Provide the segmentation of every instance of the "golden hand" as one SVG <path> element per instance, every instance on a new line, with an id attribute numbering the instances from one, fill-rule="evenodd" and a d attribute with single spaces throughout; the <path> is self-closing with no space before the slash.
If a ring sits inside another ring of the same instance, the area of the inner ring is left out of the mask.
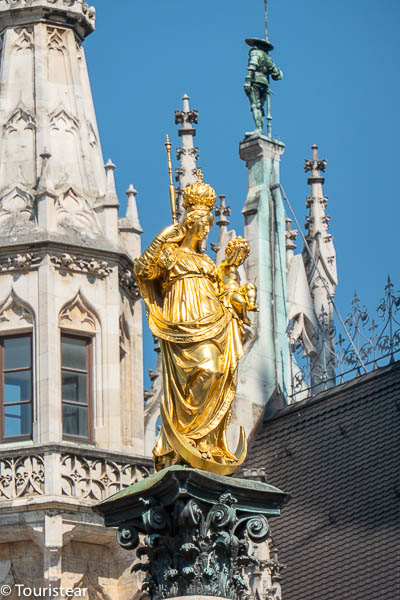
<path id="1" fill-rule="evenodd" d="M 179 224 L 172 224 L 163 229 L 157 236 L 165 242 L 176 243 L 182 240 L 184 236 L 184 233 L 181 228 Z"/>

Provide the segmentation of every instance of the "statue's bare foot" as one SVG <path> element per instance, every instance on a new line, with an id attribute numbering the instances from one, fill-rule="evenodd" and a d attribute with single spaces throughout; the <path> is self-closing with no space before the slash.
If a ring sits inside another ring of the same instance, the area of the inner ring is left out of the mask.
<path id="1" fill-rule="evenodd" d="M 244 316 L 243 319 L 243 323 L 249 326 L 252 326 L 254 323 L 246 316 Z"/>

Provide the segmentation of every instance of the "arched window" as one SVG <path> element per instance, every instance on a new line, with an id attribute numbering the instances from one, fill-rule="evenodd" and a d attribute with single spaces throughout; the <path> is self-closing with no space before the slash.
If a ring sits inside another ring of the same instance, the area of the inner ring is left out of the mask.
<path id="1" fill-rule="evenodd" d="M 63 428 L 63 437 L 89 441 L 93 440 L 93 348 L 96 331 L 96 317 L 80 291 L 71 302 L 64 306 L 60 314 L 61 342 L 61 393 Z"/>
<path id="2" fill-rule="evenodd" d="M 92 394 L 92 338 L 62 333 L 61 338 L 61 365 L 63 433 L 64 437 L 75 437 L 89 439 L 93 437 Z"/>
<path id="3" fill-rule="evenodd" d="M 33 406 L 33 341 L 32 337 L 34 320 L 33 310 L 16 295 L 13 289 L 0 306 L 0 442 L 11 442 L 32 437 Z"/>

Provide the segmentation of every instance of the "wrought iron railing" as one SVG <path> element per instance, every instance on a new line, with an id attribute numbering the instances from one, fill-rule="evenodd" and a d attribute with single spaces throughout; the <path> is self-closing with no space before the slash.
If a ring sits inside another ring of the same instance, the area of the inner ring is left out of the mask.
<path id="1" fill-rule="evenodd" d="M 352 302 L 352 308 L 344 322 L 348 332 L 340 331 L 336 337 L 336 329 L 326 330 L 330 327 L 326 312 L 323 308 L 318 320 L 319 337 L 329 342 L 321 344 L 318 356 L 311 357 L 306 354 L 302 338 L 298 338 L 291 343 L 291 401 L 294 402 L 365 373 L 376 369 L 381 365 L 394 363 L 396 353 L 400 351 L 400 291 L 396 294 L 390 277 L 388 277 L 383 296 L 373 316 L 361 302 L 356 291 Z M 291 338 L 291 323 L 288 329 L 289 340 Z"/>

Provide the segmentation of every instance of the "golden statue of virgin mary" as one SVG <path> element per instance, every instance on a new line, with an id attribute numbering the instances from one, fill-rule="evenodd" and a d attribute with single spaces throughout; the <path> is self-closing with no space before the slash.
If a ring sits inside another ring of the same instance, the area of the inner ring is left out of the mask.
<path id="1" fill-rule="evenodd" d="M 225 434 L 231 418 L 232 403 L 236 390 L 238 362 L 243 354 L 242 343 L 244 332 L 242 319 L 226 299 L 230 292 L 223 290 L 216 266 L 209 256 L 202 251 L 202 243 L 214 223 L 212 211 L 216 198 L 215 190 L 204 181 L 200 170 L 197 182 L 185 188 L 183 205 L 187 212 L 182 227 L 177 224 L 170 225 L 161 231 L 134 264 L 134 272 L 142 296 L 145 302 L 149 326 L 153 334 L 159 338 L 161 346 L 164 390 L 161 406 L 162 427 L 153 451 L 156 470 L 175 464 L 186 464 L 196 468 L 225 475 L 233 473 L 244 461 L 248 449 L 243 427 L 240 432 L 239 445 L 234 455 L 229 450 Z M 243 259 L 242 243 L 231 261 L 233 273 Z"/>

